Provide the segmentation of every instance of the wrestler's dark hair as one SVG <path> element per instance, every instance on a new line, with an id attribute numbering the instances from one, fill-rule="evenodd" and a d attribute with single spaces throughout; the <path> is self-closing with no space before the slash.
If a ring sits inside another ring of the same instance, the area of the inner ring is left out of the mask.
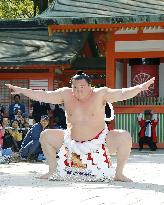
<path id="1" fill-rule="evenodd" d="M 72 80 L 83 80 L 83 79 L 90 85 L 91 84 L 91 80 L 90 76 L 86 74 L 82 71 L 79 71 L 71 78 L 70 83 L 72 83 Z"/>

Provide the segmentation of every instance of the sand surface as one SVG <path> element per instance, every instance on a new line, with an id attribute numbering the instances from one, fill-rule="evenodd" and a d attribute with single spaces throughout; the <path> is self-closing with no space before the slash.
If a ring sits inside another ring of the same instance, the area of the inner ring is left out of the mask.
<path id="1" fill-rule="evenodd" d="M 42 180 L 36 178 L 47 171 L 48 167 L 43 163 L 27 163 L 23 162 L 19 163 L 0 164 L 0 204 L 3 205 L 3 204 L 7 205 L 11 204 L 22 205 L 26 204 L 33 205 L 48 205 L 77 204 L 83 205 L 87 204 L 94 205 L 146 205 L 164 205 L 164 150 L 159 150 L 154 153 L 147 151 L 141 153 L 137 150 L 133 150 L 124 171 L 126 175 L 135 181 L 126 183 L 121 182 L 99 183 L 61 182 Z M 113 156 L 114 167 L 116 164 L 116 160 Z"/>

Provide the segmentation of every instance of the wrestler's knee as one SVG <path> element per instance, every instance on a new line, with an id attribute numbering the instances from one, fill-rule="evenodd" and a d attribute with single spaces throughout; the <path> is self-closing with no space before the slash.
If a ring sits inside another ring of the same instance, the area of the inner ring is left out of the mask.
<path id="1" fill-rule="evenodd" d="M 122 140 L 124 144 L 131 146 L 132 146 L 132 139 L 131 135 L 128 131 L 124 130 L 122 130 L 121 135 L 122 135 L 122 139 L 120 140 Z"/>
<path id="2" fill-rule="evenodd" d="M 127 145 L 131 146 L 132 144 L 132 140 L 131 135 L 128 131 L 124 130 L 111 130 L 109 134 L 109 142 L 111 137 L 111 142 L 112 140 L 115 144 L 120 145 L 120 144 Z"/>

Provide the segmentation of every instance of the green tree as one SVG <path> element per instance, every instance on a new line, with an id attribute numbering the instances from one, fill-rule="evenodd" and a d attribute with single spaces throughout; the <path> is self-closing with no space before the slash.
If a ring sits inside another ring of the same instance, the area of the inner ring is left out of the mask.
<path id="1" fill-rule="evenodd" d="M 7 19 L 30 18 L 38 14 L 43 12 L 48 6 L 52 1 L 53 0 L 0 0 L 0 19 Z"/>
<path id="2" fill-rule="evenodd" d="M 29 18 L 33 17 L 33 1 L 29 0 L 0 0 L 0 19 L 10 19 L 25 18 Z"/>

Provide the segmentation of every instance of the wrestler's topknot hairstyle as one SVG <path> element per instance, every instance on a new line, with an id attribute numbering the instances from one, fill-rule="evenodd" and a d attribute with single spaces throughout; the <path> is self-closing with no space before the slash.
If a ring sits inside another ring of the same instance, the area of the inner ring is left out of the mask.
<path id="1" fill-rule="evenodd" d="M 86 74 L 82 71 L 79 71 L 72 77 L 70 82 L 72 83 L 72 80 L 83 80 L 83 79 L 90 85 L 91 84 L 91 80 L 90 76 Z"/>

